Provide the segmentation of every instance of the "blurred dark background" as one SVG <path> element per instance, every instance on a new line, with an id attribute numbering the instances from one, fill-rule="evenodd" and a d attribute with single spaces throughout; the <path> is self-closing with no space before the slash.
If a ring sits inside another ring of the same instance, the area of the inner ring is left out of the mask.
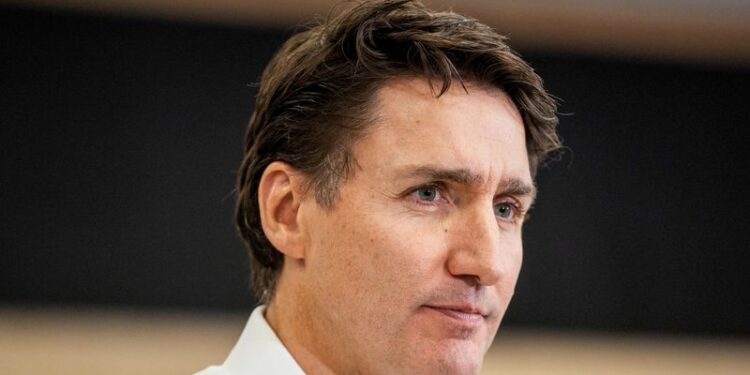
<path id="1" fill-rule="evenodd" d="M 281 18 L 253 23 L 229 12 L 210 20 L 195 14 L 165 16 L 160 12 L 81 9 L 75 6 L 41 6 L 15 3 L 0 5 L 0 146 L 3 161 L 0 182 L 0 305 L 91 306 L 208 310 L 249 309 L 254 303 L 248 285 L 246 254 L 232 224 L 234 172 L 240 160 L 243 131 L 250 115 L 260 71 L 281 42 L 293 32 L 292 21 Z M 650 28 L 652 39 L 631 30 L 642 24 L 623 17 L 608 20 L 613 25 L 556 20 L 560 30 L 533 16 L 538 30 L 512 29 L 511 40 L 544 78 L 550 91 L 562 99 L 561 132 L 568 150 L 539 174 L 540 197 L 525 230 L 525 260 L 517 291 L 505 325 L 569 329 L 750 336 L 750 224 L 745 186 L 750 137 L 750 28 L 728 29 L 700 21 L 676 24 L 673 35 L 658 35 L 659 27 Z M 289 17 L 307 19 L 303 8 Z M 506 33 L 500 20 L 492 25 Z"/>

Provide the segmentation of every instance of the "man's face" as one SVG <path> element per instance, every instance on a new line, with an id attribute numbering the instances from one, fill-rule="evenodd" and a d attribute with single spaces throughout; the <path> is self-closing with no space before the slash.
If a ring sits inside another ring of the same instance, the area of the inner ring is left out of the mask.
<path id="1" fill-rule="evenodd" d="M 377 121 L 354 149 L 356 165 L 354 176 L 341 184 L 334 207 L 327 209 L 309 202 L 300 206 L 299 216 L 306 229 L 303 284 L 307 289 L 299 297 L 302 310 L 298 317 L 316 337 L 318 356 L 341 373 L 478 374 L 485 353 L 491 343 L 512 296 L 522 261 L 521 229 L 524 210 L 530 206 L 533 195 L 522 120 L 508 96 L 496 89 L 468 85 L 468 94 L 457 84 L 437 100 L 425 80 L 415 78 L 388 81 L 377 95 Z"/>

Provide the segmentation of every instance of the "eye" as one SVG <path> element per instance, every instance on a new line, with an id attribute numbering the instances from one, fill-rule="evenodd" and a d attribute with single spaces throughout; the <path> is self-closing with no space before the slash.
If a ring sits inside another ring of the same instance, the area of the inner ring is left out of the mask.
<path id="1" fill-rule="evenodd" d="M 437 199 L 439 194 L 439 190 L 437 186 L 429 185 L 431 186 L 425 186 L 415 189 L 413 193 L 416 198 L 422 201 L 429 202 L 433 202 Z"/>
<path id="2" fill-rule="evenodd" d="M 508 202 L 503 202 L 494 206 L 495 215 L 503 219 L 512 219 L 514 215 L 516 208 L 512 203 Z"/>

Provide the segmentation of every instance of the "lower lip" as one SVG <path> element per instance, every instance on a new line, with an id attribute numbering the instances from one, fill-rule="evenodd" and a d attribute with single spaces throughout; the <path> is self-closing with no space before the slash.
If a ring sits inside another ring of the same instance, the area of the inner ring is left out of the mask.
<path id="1" fill-rule="evenodd" d="M 483 321 L 484 317 L 480 314 L 475 313 L 471 313 L 455 310 L 436 307 L 426 306 L 430 309 L 440 313 L 448 317 L 456 320 L 462 322 L 473 324 L 479 323 Z"/>

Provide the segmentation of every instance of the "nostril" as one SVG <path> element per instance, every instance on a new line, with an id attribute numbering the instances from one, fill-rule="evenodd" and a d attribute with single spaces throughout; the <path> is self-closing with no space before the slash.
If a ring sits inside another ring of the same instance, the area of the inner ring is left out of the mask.
<path id="1" fill-rule="evenodd" d="M 463 278 L 466 283 L 471 287 L 477 287 L 481 285 L 482 285 L 481 281 L 479 276 L 475 275 L 465 275 Z"/>

